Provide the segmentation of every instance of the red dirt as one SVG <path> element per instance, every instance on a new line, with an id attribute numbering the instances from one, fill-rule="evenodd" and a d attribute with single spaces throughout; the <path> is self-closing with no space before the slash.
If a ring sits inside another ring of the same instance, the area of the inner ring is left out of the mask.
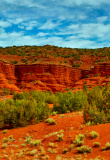
<path id="1" fill-rule="evenodd" d="M 0 152 L 1 159 L 5 159 L 3 158 L 6 154 L 8 155 L 8 159 L 10 158 L 15 159 L 16 156 L 17 158 L 17 154 L 20 150 L 24 150 L 28 147 L 31 150 L 35 149 L 39 149 L 39 147 L 31 147 L 28 143 L 24 148 L 20 145 L 24 143 L 24 141 L 27 133 L 31 136 L 33 135 L 33 139 L 39 139 L 42 141 L 41 146 L 44 147 L 45 151 L 46 151 L 46 155 L 49 155 L 49 160 L 55 160 L 56 156 L 60 155 L 62 158 L 62 160 L 65 156 L 68 160 L 72 158 L 77 159 L 76 157 L 77 157 L 81 156 L 83 160 L 86 156 L 86 159 L 94 158 L 98 156 L 99 155 L 107 160 L 109 160 L 110 158 L 110 150 L 102 151 L 101 152 L 101 148 L 105 146 L 106 143 L 110 141 L 110 136 L 109 132 L 110 128 L 110 124 L 104 124 L 95 126 L 91 126 L 87 127 L 86 124 L 84 128 L 81 127 L 83 120 L 82 114 L 81 112 L 77 113 L 72 112 L 74 113 L 69 113 L 64 115 L 64 117 L 60 118 L 61 115 L 51 116 L 51 117 L 55 119 L 57 123 L 56 125 L 50 125 L 44 122 L 42 122 L 38 124 L 32 125 L 25 127 L 7 130 L 9 131 L 5 134 L 2 134 L 2 129 L 0 132 L 0 142 L 1 140 L 0 146 L 1 154 Z M 89 145 L 87 146 L 92 147 L 92 152 L 87 154 L 78 154 L 76 148 L 74 148 L 66 154 L 62 154 L 62 150 L 66 148 L 69 148 L 69 145 L 72 144 L 75 139 L 75 136 L 79 134 L 79 133 L 86 134 L 86 136 L 84 139 L 84 145 Z M 59 132 L 60 130 L 64 130 L 63 135 L 64 133 L 64 138 L 61 142 L 57 142 L 57 137 L 56 135 L 52 135 L 46 138 L 44 137 L 47 135 L 54 132 Z M 3 144 L 2 139 L 5 137 L 9 137 L 9 135 L 13 135 L 14 140 L 16 141 L 10 141 L 7 143 L 8 145 L 6 149 L 2 149 L 1 146 Z M 47 149 L 53 147 L 49 147 L 49 142 L 56 143 L 59 145 L 54 149 L 58 150 L 56 154 L 50 153 L 47 152 Z M 90 131 L 96 131 L 100 136 L 94 139 L 90 139 L 89 134 Z M 23 157 L 22 155 L 20 158 L 18 153 L 18 159 L 22 159 L 26 159 L 26 157 L 29 157 L 29 159 L 33 159 L 34 156 L 26 156 L 24 151 L 24 158 Z M 99 148 L 97 148 L 93 147 L 93 142 L 100 142 L 101 144 Z M 17 149 L 16 150 L 15 145 L 19 145 Z M 73 131 L 69 128 L 74 127 Z M 20 143 L 19 138 L 23 139 Z"/>

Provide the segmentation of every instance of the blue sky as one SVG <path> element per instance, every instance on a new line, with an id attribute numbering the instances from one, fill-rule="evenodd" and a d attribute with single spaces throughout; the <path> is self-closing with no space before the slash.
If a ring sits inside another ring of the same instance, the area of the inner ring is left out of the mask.
<path id="1" fill-rule="evenodd" d="M 16 45 L 16 46 L 29 45 L 37 45 L 37 46 L 49 44 L 61 47 L 80 48 L 95 48 L 110 47 L 110 2 L 109 0 L 51 0 L 0 0 L 0 46 L 4 47 Z"/>

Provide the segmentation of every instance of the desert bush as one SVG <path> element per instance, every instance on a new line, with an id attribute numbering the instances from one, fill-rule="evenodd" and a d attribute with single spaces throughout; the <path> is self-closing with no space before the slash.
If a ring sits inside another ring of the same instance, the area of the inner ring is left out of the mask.
<path id="1" fill-rule="evenodd" d="M 55 120 L 53 118 L 49 118 L 45 120 L 45 122 L 51 124 L 49 125 L 53 125 L 56 124 Z"/>
<path id="2" fill-rule="evenodd" d="M 54 104 L 53 109 L 53 111 L 56 111 L 61 114 L 62 113 L 67 113 L 68 109 L 71 113 L 71 111 L 80 110 L 86 105 L 86 103 L 87 99 L 85 94 L 81 91 L 74 93 L 70 91 L 67 92 L 63 93 L 61 93 L 61 92 L 56 95 L 58 98 L 58 103 L 56 104 Z"/>
<path id="3" fill-rule="evenodd" d="M 1 87 L 1 88 L 3 95 L 9 95 L 10 91 L 9 89 Z"/>
<path id="4" fill-rule="evenodd" d="M 108 150 L 110 149 L 110 142 L 107 142 L 104 148 L 103 146 L 101 150 L 103 151 Z"/>
<path id="5" fill-rule="evenodd" d="M 19 99 L 19 100 L 26 99 L 30 99 L 30 95 L 29 92 L 20 93 L 18 92 L 19 93 L 14 93 L 13 98 L 14 100 Z"/>
<path id="6" fill-rule="evenodd" d="M 73 67 L 77 68 L 80 67 L 80 64 L 73 64 Z"/>
<path id="7" fill-rule="evenodd" d="M 96 124 L 94 125 L 98 124 L 109 123 L 110 121 L 110 116 L 109 118 L 110 110 L 110 86 L 109 84 L 105 87 L 103 87 L 99 86 L 95 87 L 91 90 L 86 93 L 87 95 L 87 102 L 88 102 L 84 109 L 83 113 L 84 119 L 85 122 L 88 123 L 86 122 L 91 122 L 91 124 Z"/>
<path id="8" fill-rule="evenodd" d="M 35 156 L 33 155 L 37 154 L 37 149 L 33 149 L 33 150 L 27 152 L 26 154 L 31 156 Z"/>
<path id="9" fill-rule="evenodd" d="M 2 131 L 2 134 L 5 134 L 9 131 L 6 129 Z"/>
<path id="10" fill-rule="evenodd" d="M 100 147 L 100 143 L 98 142 L 94 142 L 93 145 L 93 147 Z"/>
<path id="11" fill-rule="evenodd" d="M 89 85 L 85 84 L 83 86 L 84 91 L 87 91 L 88 90 L 88 86 Z"/>
<path id="12" fill-rule="evenodd" d="M 21 93 L 20 97 L 21 95 L 23 96 L 18 99 L 17 100 L 14 96 L 15 100 L 11 99 L 4 102 L 0 102 L 0 128 L 3 128 L 5 125 L 5 127 L 9 125 L 11 128 L 19 126 L 26 126 L 27 124 L 34 123 L 38 122 L 49 117 L 50 112 L 49 107 L 47 104 L 43 103 L 37 103 L 36 100 L 31 97 L 29 100 L 29 98 L 26 94 L 22 95 Z M 24 97 L 27 99 L 22 99 Z"/>
<path id="13" fill-rule="evenodd" d="M 29 143 L 34 146 L 39 146 L 41 144 L 41 140 L 34 140 Z"/>
<path id="14" fill-rule="evenodd" d="M 84 134 L 78 134 L 80 135 L 76 135 L 75 140 L 76 141 L 72 141 L 78 146 L 80 146 L 84 144 L 84 141 L 82 141 L 84 138 L 85 137 Z"/>
<path id="15" fill-rule="evenodd" d="M 102 124 L 106 122 L 106 118 L 105 114 L 103 110 L 101 111 L 97 108 L 95 104 L 91 105 L 87 104 L 83 111 L 83 114 L 84 120 L 87 124 L 88 126 L 89 124 L 92 125 Z"/>
<path id="16" fill-rule="evenodd" d="M 7 144 L 2 144 L 1 148 L 3 149 L 7 148 Z"/>
<path id="17" fill-rule="evenodd" d="M 4 137 L 3 140 L 4 143 L 6 143 L 10 140 L 9 139 Z"/>
<path id="18" fill-rule="evenodd" d="M 86 75 L 86 78 L 90 78 L 90 75 Z"/>
<path id="19" fill-rule="evenodd" d="M 13 64 L 17 64 L 19 62 L 16 60 L 10 62 Z"/>
<path id="20" fill-rule="evenodd" d="M 90 137 L 93 138 L 95 138 L 99 136 L 99 134 L 97 132 L 93 131 L 90 132 Z"/>
<path id="21" fill-rule="evenodd" d="M 107 151 L 108 148 L 109 150 L 110 148 L 110 142 L 107 142 L 105 146 Z"/>
<path id="22" fill-rule="evenodd" d="M 86 146 L 82 146 L 77 148 L 78 153 L 84 153 L 82 154 L 86 153 L 90 153 L 92 149 L 91 147 Z"/>
<path id="23" fill-rule="evenodd" d="M 66 147 L 65 149 L 63 149 L 62 153 L 64 154 L 68 152 L 69 151 Z"/>
<path id="24" fill-rule="evenodd" d="M 56 113 L 55 111 L 50 114 L 53 116 L 57 115 L 57 111 Z"/>
<path id="25" fill-rule="evenodd" d="M 24 63 L 27 63 L 28 61 L 28 59 L 22 59 L 20 60 Z"/>
<path id="26" fill-rule="evenodd" d="M 63 135 L 64 137 L 63 133 L 59 134 L 57 136 L 57 141 L 59 142 L 63 140 Z"/>
<path id="27" fill-rule="evenodd" d="M 74 144 L 70 144 L 69 146 L 69 150 L 72 150 L 74 148 Z"/>

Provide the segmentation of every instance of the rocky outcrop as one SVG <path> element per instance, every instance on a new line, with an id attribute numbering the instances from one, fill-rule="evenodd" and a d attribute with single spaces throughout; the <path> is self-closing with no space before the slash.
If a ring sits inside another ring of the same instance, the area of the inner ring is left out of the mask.
<path id="1" fill-rule="evenodd" d="M 74 68 L 62 65 L 44 64 L 36 64 L 32 65 L 17 65 L 15 69 L 15 76 L 16 76 L 18 80 L 18 84 L 27 84 L 31 83 L 31 87 L 33 83 L 34 89 L 36 84 L 36 88 L 40 87 L 45 90 L 60 91 L 64 89 L 65 88 L 69 87 L 71 88 L 74 84 L 74 83 L 80 79 L 81 79 L 81 71 L 77 69 L 74 69 Z"/>
<path id="2" fill-rule="evenodd" d="M 39 90 L 44 90 L 60 91 L 64 90 L 67 88 L 73 88 L 75 83 L 81 79 L 85 78 L 87 74 L 88 75 L 92 75 L 97 74 L 99 73 L 101 76 L 105 76 L 110 75 L 110 63 L 103 63 L 95 65 L 94 67 L 89 70 L 81 70 L 65 65 L 46 64 L 42 64 L 24 65 L 15 65 L 10 64 L 0 61 L 0 87 L 7 88 L 11 90 L 20 91 L 21 89 L 25 89 L 30 90 L 30 89 Z"/>
<path id="3" fill-rule="evenodd" d="M 15 69 L 15 68 L 16 67 L 8 63 L 0 61 L 0 88 L 3 87 L 1 88 L 6 88 L 10 90 L 20 91 L 20 90 L 16 85 Z"/>
<path id="4" fill-rule="evenodd" d="M 93 69 L 92 70 L 93 73 L 96 74 L 100 74 L 101 76 L 105 76 L 110 75 L 110 63 L 98 63 L 100 64 L 95 65 Z"/>

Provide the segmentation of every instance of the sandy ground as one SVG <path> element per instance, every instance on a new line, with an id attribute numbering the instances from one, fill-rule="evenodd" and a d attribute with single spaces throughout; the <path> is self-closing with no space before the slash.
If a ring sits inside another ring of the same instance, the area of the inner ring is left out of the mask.
<path id="1" fill-rule="evenodd" d="M 0 159 L 12 159 L 10 160 L 18 159 L 22 160 L 27 159 L 31 160 L 40 159 L 58 160 L 75 160 L 91 160 L 96 159 L 94 160 L 102 159 L 102 157 L 107 160 L 110 160 L 110 151 L 109 149 L 104 151 L 103 152 L 101 148 L 105 146 L 107 142 L 110 142 L 110 133 L 109 135 L 110 128 L 110 124 L 105 124 L 94 126 L 89 126 L 83 125 L 83 116 L 81 112 L 71 112 L 73 113 L 68 113 L 63 115 L 49 116 L 52 118 L 56 121 L 56 124 L 52 125 L 47 124 L 49 123 L 42 122 L 38 124 L 28 126 L 14 129 L 10 129 L 6 132 L 8 133 L 3 134 L 3 130 L 0 131 Z M 78 153 L 75 143 L 73 149 L 69 149 L 71 144 L 72 144 L 75 139 L 76 135 L 79 135 L 80 133 L 85 135 L 84 142 L 83 146 L 87 145 L 92 148 L 92 149 L 91 153 L 83 154 Z M 31 140 L 40 140 L 41 144 L 38 146 L 32 146 L 27 142 L 26 144 L 27 137 L 31 137 Z M 90 138 L 90 132 L 92 131 L 96 131 L 99 135 L 98 137 L 94 138 Z M 58 136 L 56 135 L 64 133 L 63 134 L 63 140 L 59 141 L 57 140 Z M 37 149 L 37 153 L 32 155 L 28 155 L 30 151 L 34 150 L 34 152 L 36 148 Z M 100 142 L 100 146 L 98 147 L 94 147 L 93 143 L 95 142 Z M 68 152 L 64 154 L 63 150 L 67 148 Z M 8 139 L 8 142 L 4 142 L 4 137 Z M 7 144 L 7 147 L 3 149 L 3 144 Z M 9 139 L 10 135 L 13 135 L 13 139 Z"/>

